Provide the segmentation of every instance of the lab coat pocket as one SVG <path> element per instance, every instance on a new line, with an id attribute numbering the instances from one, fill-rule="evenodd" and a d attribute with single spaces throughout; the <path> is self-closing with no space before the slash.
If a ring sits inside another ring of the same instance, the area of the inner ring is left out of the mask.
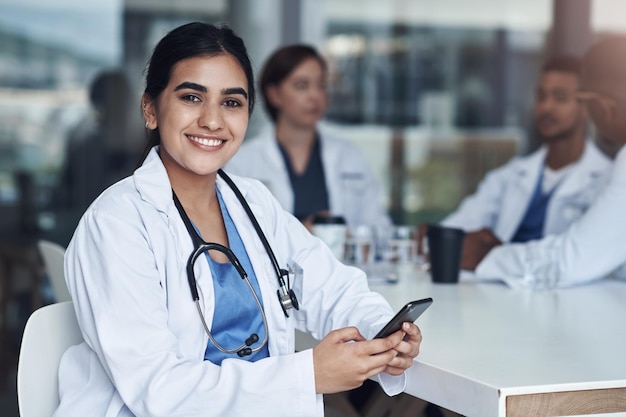
<path id="1" fill-rule="evenodd" d="M 342 202 L 338 206 L 343 208 L 343 210 L 348 211 L 352 208 L 361 207 L 361 201 L 366 195 L 367 191 L 367 186 L 366 181 L 362 173 L 356 172 L 342 172 L 340 177 L 341 191 L 341 198 Z M 352 215 L 348 216 L 352 218 Z"/>
<path id="2" fill-rule="evenodd" d="M 365 178 L 363 174 L 359 172 L 341 172 L 340 176 L 342 187 L 345 192 L 352 193 L 361 193 L 365 190 L 366 186 L 366 182 Z"/>

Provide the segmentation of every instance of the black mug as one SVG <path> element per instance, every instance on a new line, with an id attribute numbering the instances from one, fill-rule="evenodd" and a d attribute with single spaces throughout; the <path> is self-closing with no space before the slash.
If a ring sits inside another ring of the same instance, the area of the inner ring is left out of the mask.
<path id="1" fill-rule="evenodd" d="M 442 226 L 441 225 L 429 224 L 427 230 L 427 235 L 429 258 L 432 281 L 436 283 L 457 283 L 459 279 L 461 258 L 465 232 L 461 229 Z"/>

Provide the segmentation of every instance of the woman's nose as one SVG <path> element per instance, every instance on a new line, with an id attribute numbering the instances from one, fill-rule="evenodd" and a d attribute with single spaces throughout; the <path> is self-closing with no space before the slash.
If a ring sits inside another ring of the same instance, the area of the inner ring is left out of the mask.
<path id="1" fill-rule="evenodd" d="M 327 92 L 326 88 L 322 86 L 313 86 L 315 87 L 311 88 L 311 93 L 314 97 L 319 98 L 323 98 L 326 96 Z"/>
<path id="2" fill-rule="evenodd" d="M 201 127 L 205 127 L 211 130 L 217 130 L 223 127 L 223 119 L 222 115 L 221 110 L 218 106 L 206 106 L 203 111 L 199 119 L 199 123 Z"/>

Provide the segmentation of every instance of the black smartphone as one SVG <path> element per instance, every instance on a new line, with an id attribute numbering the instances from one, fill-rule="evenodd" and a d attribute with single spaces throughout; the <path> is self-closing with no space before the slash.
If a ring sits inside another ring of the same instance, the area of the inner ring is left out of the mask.
<path id="1" fill-rule="evenodd" d="M 426 298 L 424 299 L 412 301 L 403 306 L 400 310 L 378 333 L 374 338 L 384 338 L 401 329 L 403 322 L 413 322 L 432 304 L 433 300 L 432 298 Z"/>

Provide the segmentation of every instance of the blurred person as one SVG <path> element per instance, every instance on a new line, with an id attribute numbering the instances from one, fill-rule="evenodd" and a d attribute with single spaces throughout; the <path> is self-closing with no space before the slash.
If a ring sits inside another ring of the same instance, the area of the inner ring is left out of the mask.
<path id="1" fill-rule="evenodd" d="M 64 162 L 60 175 L 59 188 L 55 194 L 53 204 L 55 209 L 74 214 L 70 225 L 65 225 L 66 228 L 73 230 L 79 218 L 92 201 L 107 187 L 116 181 L 132 173 L 140 154 L 133 149 L 130 137 L 132 128 L 129 105 L 131 98 L 131 89 L 126 76 L 121 70 L 111 69 L 97 74 L 90 85 L 89 98 L 91 107 L 87 117 L 83 120 L 69 133 L 66 144 Z"/>
<path id="2" fill-rule="evenodd" d="M 620 279 L 626 277 L 626 269 L 622 266 L 626 261 L 626 247 L 623 243 L 626 232 L 626 223 L 621 220 L 626 209 L 626 151 L 623 146 L 626 141 L 626 37 L 618 36 L 599 41 L 588 50 L 583 60 L 581 87 L 576 96 L 585 103 L 598 133 L 597 139 L 600 148 L 615 159 L 608 181 L 586 212 L 564 232 L 524 243 L 499 244 L 496 236 L 486 230 L 467 234 L 463 252 L 462 268 L 474 271 L 477 278 L 502 279 L 513 287 L 532 288 L 566 287 L 599 279 L 610 275 Z"/>
<path id="3" fill-rule="evenodd" d="M 65 352 L 59 368 L 60 405 L 54 416 L 295 416 L 323 416 L 322 395 L 354 388 L 373 377 L 391 394 L 399 394 L 406 385 L 405 370 L 412 365 L 421 345 L 421 330 L 413 323 L 403 323 L 402 329 L 385 338 L 372 338 L 394 314 L 386 300 L 379 294 L 369 290 L 364 272 L 339 262 L 325 244 L 288 213 L 258 180 L 224 174 L 221 168 L 240 149 L 255 102 L 253 71 L 243 42 L 230 28 L 194 22 L 173 29 L 158 42 L 147 66 L 142 108 L 149 140 L 145 158 L 133 174 L 103 191 L 84 213 L 65 255 L 66 278 L 84 341 Z M 312 334 L 320 342 L 313 348 L 295 353 L 295 329 Z"/>
<path id="4" fill-rule="evenodd" d="M 233 173 L 258 179 L 266 185 L 285 209 L 292 213 L 310 229 L 316 215 L 330 215 L 343 217 L 348 227 L 364 225 L 387 228 L 391 222 L 384 208 L 381 189 L 369 167 L 367 160 L 359 149 L 349 142 L 321 132 L 318 125 L 327 110 L 328 103 L 327 80 L 327 63 L 317 50 L 310 46 L 297 44 L 280 48 L 269 57 L 261 71 L 260 88 L 266 109 L 273 123 L 271 127 L 256 137 L 247 139 L 236 156 L 226 165 L 226 170 Z"/>
<path id="5" fill-rule="evenodd" d="M 461 229 L 470 232 L 486 229 L 485 235 L 490 234 L 492 245 L 504 242 L 525 242 L 542 238 L 547 235 L 561 233 L 587 210 L 607 181 L 612 164 L 610 159 L 597 148 L 592 138 L 587 135 L 588 116 L 585 106 L 577 98 L 580 82 L 580 59 L 560 55 L 544 63 L 536 89 L 533 110 L 533 116 L 536 132 L 543 144 L 539 149 L 527 156 L 514 158 L 503 166 L 488 173 L 486 177 L 479 185 L 476 193 L 464 199 L 458 209 L 441 221 L 442 225 Z M 421 236 L 425 234 L 425 228 L 421 227 Z M 465 245 L 471 245 L 470 238 Z"/>

